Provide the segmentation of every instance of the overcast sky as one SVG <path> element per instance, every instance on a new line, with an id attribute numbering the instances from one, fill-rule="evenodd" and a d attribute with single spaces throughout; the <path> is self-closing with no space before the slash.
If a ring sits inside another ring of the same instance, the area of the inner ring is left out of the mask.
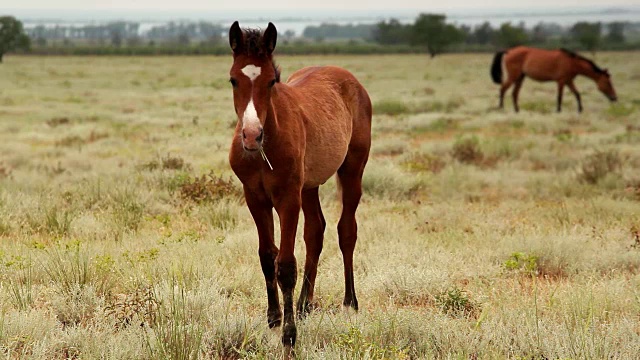
<path id="1" fill-rule="evenodd" d="M 259 9 L 281 9 L 290 11 L 316 9 L 342 9 L 359 10 L 374 9 L 378 10 L 385 9 L 393 10 L 408 9 L 431 10 L 462 9 L 493 9 L 508 8 L 512 9 L 523 8 L 560 8 L 564 7 L 609 6 L 638 5 L 639 0 L 492 0 L 479 1 L 463 0 L 429 0 L 425 1 L 411 0 L 322 0 L 310 1 L 288 0 L 123 0 L 99 1 L 95 0 L 1 0 L 0 13 L 4 9 L 62 9 L 85 10 L 108 9 L 171 10 L 239 10 L 245 9 L 253 13 Z"/>

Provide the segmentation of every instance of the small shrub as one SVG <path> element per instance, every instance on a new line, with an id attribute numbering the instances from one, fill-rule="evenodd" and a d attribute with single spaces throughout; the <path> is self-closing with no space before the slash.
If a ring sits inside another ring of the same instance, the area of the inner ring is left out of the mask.
<path id="1" fill-rule="evenodd" d="M 450 289 L 435 295 L 435 301 L 438 306 L 444 313 L 455 316 L 472 317 L 477 317 L 480 305 L 470 299 L 469 295 L 465 292 L 456 287 Z"/>
<path id="2" fill-rule="evenodd" d="M 54 128 L 61 125 L 66 125 L 70 123 L 70 121 L 68 117 L 55 117 L 46 121 L 47 125 L 48 125 L 53 128 Z"/>
<path id="3" fill-rule="evenodd" d="M 9 178 L 12 172 L 11 168 L 3 163 L 0 163 L 0 179 Z"/>
<path id="4" fill-rule="evenodd" d="M 611 150 L 607 151 L 598 151 L 584 158 L 581 164 L 581 171 L 579 175 L 579 179 L 590 184 L 596 184 L 607 175 L 611 173 L 614 173 L 620 170 L 622 163 L 619 153 L 615 150 Z"/>
<path id="5" fill-rule="evenodd" d="M 524 273 L 529 275 L 533 275 L 537 274 L 538 268 L 538 256 L 529 254 L 522 252 L 513 252 L 510 256 L 502 265 L 503 268 L 508 271 Z"/>
<path id="6" fill-rule="evenodd" d="M 475 136 L 470 137 L 457 139 L 453 146 L 452 152 L 452 156 L 457 160 L 462 163 L 471 164 L 481 164 L 484 159 L 484 155 L 480 147 L 478 138 Z"/>
<path id="7" fill-rule="evenodd" d="M 85 142 L 84 141 L 80 136 L 76 135 L 68 135 L 70 136 L 65 136 L 64 138 L 55 141 L 55 146 L 64 147 L 78 147 L 82 146 Z"/>
<path id="8" fill-rule="evenodd" d="M 563 129 L 557 130 L 553 132 L 554 137 L 559 141 L 562 142 L 568 142 L 575 138 L 572 133 L 570 129 L 564 128 Z"/>
<path id="9" fill-rule="evenodd" d="M 116 327 L 121 328 L 131 325 L 152 325 L 156 320 L 158 302 L 150 288 L 136 288 L 133 293 L 123 294 L 118 294 L 114 296 L 106 307 L 106 316 L 113 318 L 116 322 Z"/>
<path id="10" fill-rule="evenodd" d="M 163 158 L 162 159 L 162 168 L 166 170 L 179 170 L 186 169 L 190 167 L 181 157 L 177 156 L 171 156 L 171 154 L 167 154 L 167 156 Z"/>
<path id="11" fill-rule="evenodd" d="M 180 186 L 180 197 L 186 200 L 193 201 L 197 203 L 208 201 L 209 202 L 214 202 L 226 197 L 240 197 L 240 192 L 230 179 L 226 180 L 220 176 L 216 176 L 212 173 L 209 173 L 196 178 L 192 180 L 188 179 Z"/>

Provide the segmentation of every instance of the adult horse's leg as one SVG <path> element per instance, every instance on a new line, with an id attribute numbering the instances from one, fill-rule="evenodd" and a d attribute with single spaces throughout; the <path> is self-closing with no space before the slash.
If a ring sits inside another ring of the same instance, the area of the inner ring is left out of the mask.
<path id="1" fill-rule="evenodd" d="M 274 205 L 280 219 L 281 237 L 280 249 L 276 261 L 276 274 L 278 283 L 282 292 L 283 302 L 284 318 L 282 340 L 286 350 L 290 350 L 295 345 L 296 337 L 295 315 L 293 305 L 293 295 L 296 284 L 297 276 L 297 265 L 294 253 L 295 239 L 301 205 L 301 184 L 298 188 L 286 186 L 282 193 L 274 198 Z"/>
<path id="2" fill-rule="evenodd" d="M 350 150 L 344 162 L 338 171 L 338 177 L 342 190 L 342 199 L 343 207 L 341 216 L 338 225 L 339 245 L 343 255 L 345 284 L 345 293 L 343 305 L 358 310 L 358 303 L 355 291 L 353 271 L 353 256 L 357 238 L 357 225 L 355 215 L 362 193 L 362 177 L 368 154 L 368 150 L 358 152 Z"/>
<path id="3" fill-rule="evenodd" d="M 525 76 L 521 75 L 516 81 L 512 95 L 515 112 L 519 112 L 518 100 L 519 92 L 524 80 Z"/>
<path id="4" fill-rule="evenodd" d="M 581 98 L 580 94 L 575 86 L 576 85 L 572 82 L 574 81 L 572 80 L 567 83 L 568 86 L 575 96 L 577 101 L 578 107 L 578 112 L 581 113 L 583 109 L 582 106 L 581 102 Z"/>
<path id="5" fill-rule="evenodd" d="M 280 309 L 275 267 L 275 262 L 278 251 L 274 241 L 273 205 L 266 195 L 267 194 L 254 193 L 245 187 L 245 198 L 257 228 L 259 237 L 259 254 L 262 270 L 265 278 L 268 301 L 267 320 L 270 328 L 280 326 L 282 317 L 282 313 Z"/>
<path id="6" fill-rule="evenodd" d="M 302 190 L 302 208 L 304 215 L 304 239 L 306 247 L 306 254 L 305 267 L 302 287 L 299 299 L 297 305 L 298 316 L 303 316 L 311 310 L 311 303 L 313 300 L 315 280 L 316 279 L 318 262 L 323 246 L 323 236 L 326 225 L 319 200 L 318 187 L 311 189 Z"/>
<path id="7" fill-rule="evenodd" d="M 507 76 L 507 80 L 501 85 L 500 92 L 500 97 L 499 108 L 502 109 L 504 108 L 504 95 L 509 88 L 510 88 L 513 83 L 513 81 L 510 76 Z"/>
<path id="8" fill-rule="evenodd" d="M 557 112 L 561 112 L 562 102 L 564 86 L 565 85 L 563 81 L 559 81 L 558 84 L 557 104 Z"/>

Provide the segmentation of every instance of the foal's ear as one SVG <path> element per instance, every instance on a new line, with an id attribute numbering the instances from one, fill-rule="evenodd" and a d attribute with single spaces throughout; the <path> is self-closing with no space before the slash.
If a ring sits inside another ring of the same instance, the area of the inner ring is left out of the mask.
<path id="1" fill-rule="evenodd" d="M 264 33 L 263 37 L 266 50 L 270 55 L 274 50 L 276 45 L 277 37 L 277 32 L 276 27 L 272 24 L 274 23 L 269 22 L 268 26 Z"/>
<path id="2" fill-rule="evenodd" d="M 235 21 L 230 28 L 229 33 L 229 40 L 230 46 L 234 53 L 234 54 L 241 53 L 244 42 L 244 38 L 242 30 L 240 28 L 238 21 Z"/>

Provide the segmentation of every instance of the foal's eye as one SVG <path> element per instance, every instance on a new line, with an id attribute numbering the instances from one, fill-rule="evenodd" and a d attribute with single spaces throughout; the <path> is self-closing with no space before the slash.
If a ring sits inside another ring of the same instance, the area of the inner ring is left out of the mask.
<path id="1" fill-rule="evenodd" d="M 238 85 L 236 80 L 234 78 L 230 78 L 229 82 L 231 83 L 232 87 L 234 87 L 234 88 L 238 86 L 236 85 Z"/>
<path id="2" fill-rule="evenodd" d="M 268 84 L 269 88 L 273 87 L 275 85 L 276 81 L 274 78 L 273 80 L 271 80 Z"/>

